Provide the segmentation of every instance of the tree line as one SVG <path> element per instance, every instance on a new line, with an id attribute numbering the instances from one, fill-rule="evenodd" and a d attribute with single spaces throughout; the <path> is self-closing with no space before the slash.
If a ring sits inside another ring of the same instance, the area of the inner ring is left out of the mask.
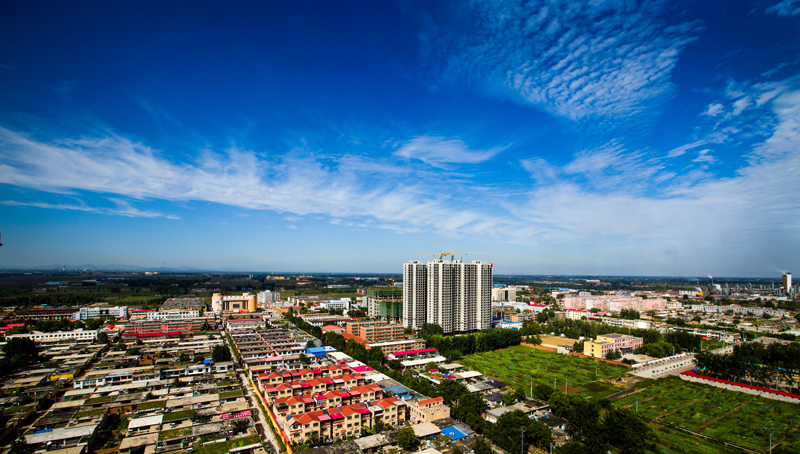
<path id="1" fill-rule="evenodd" d="M 669 344 L 669 354 L 673 354 L 671 346 L 675 348 L 675 353 L 679 353 L 684 350 L 691 351 L 699 351 L 701 346 L 702 338 L 685 331 L 673 331 L 663 334 L 656 330 L 650 329 L 635 329 L 620 327 L 614 327 L 610 325 L 582 320 L 558 319 L 550 319 L 546 325 L 530 320 L 525 321 L 521 330 L 521 336 L 530 336 L 553 333 L 575 339 L 582 337 L 596 339 L 599 335 L 615 333 L 624 334 L 642 338 L 644 348 L 641 352 L 646 352 L 653 343 L 658 347 L 651 350 L 661 352 L 665 344 Z"/>
<path id="2" fill-rule="evenodd" d="M 718 354 L 710 352 L 701 352 L 695 356 L 695 362 L 704 375 L 731 381 L 772 385 L 777 385 L 782 382 L 786 383 L 792 388 L 797 382 L 797 375 L 800 371 L 800 343 L 796 342 L 785 344 L 775 342 L 767 346 L 757 341 L 734 345 L 732 354 Z"/>
<path id="3" fill-rule="evenodd" d="M 507 329 L 492 329 L 490 328 L 473 334 L 445 336 L 441 334 L 435 334 L 425 337 L 427 348 L 435 348 L 450 361 L 459 359 L 464 356 L 476 353 L 492 351 L 520 344 L 522 340 L 522 336 L 519 330 Z"/>

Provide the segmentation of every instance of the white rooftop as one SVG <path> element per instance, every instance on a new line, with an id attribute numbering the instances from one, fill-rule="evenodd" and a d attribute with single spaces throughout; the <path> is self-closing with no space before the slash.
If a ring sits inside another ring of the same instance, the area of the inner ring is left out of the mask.
<path id="1" fill-rule="evenodd" d="M 143 427 L 149 427 L 155 425 L 161 424 L 163 418 L 163 414 L 158 414 L 160 415 L 149 416 L 135 419 L 131 419 L 128 426 L 129 429 L 133 429 Z"/>

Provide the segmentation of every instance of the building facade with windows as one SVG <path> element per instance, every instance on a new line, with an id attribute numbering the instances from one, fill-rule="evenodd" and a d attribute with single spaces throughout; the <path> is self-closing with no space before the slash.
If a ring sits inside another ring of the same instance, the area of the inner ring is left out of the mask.
<path id="1" fill-rule="evenodd" d="M 403 326 L 420 329 L 424 323 L 437 324 L 443 328 L 444 333 L 475 331 L 490 328 L 492 320 L 491 313 L 491 295 L 493 281 L 492 264 L 481 261 L 474 261 L 467 263 L 460 261 L 433 260 L 426 263 L 415 261 L 404 264 Z"/>

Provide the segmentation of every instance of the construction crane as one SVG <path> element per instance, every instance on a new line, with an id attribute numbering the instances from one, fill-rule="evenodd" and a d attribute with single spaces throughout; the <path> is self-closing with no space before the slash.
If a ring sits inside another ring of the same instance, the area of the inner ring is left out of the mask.
<path id="1" fill-rule="evenodd" d="M 419 256 L 431 256 L 438 257 L 440 261 L 445 257 L 449 255 L 452 263 L 455 255 L 484 255 L 491 254 L 490 252 L 468 253 L 461 253 L 463 252 L 455 253 L 453 248 L 450 253 L 440 251 L 438 254 L 419 254 Z"/>

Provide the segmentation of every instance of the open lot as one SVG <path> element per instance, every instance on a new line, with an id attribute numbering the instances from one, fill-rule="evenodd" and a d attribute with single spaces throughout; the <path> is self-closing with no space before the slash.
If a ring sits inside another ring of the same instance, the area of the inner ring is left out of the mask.
<path id="1" fill-rule="evenodd" d="M 523 346 L 515 346 L 497 351 L 469 355 L 458 362 L 487 376 L 496 378 L 515 387 L 521 387 L 529 394 L 531 379 L 534 385 L 541 384 L 563 387 L 566 379 L 572 392 L 574 386 L 589 397 L 601 398 L 623 390 L 602 380 L 622 379 L 628 369 L 603 362 L 597 362 L 575 356 L 567 356 Z"/>
<path id="2" fill-rule="evenodd" d="M 667 377 L 657 380 L 647 380 L 637 385 L 640 390 L 614 401 L 616 405 L 634 410 L 638 400 L 638 413 L 661 422 L 691 430 L 756 450 L 764 450 L 769 448 L 769 433 L 773 434 L 773 445 L 787 437 L 782 446 L 791 451 L 800 447 L 796 433 L 800 419 L 797 405 L 763 398 L 695 383 L 683 381 L 676 377 Z M 695 443 L 699 443 L 701 437 L 696 437 Z M 682 438 L 685 434 L 679 434 L 675 437 Z"/>

